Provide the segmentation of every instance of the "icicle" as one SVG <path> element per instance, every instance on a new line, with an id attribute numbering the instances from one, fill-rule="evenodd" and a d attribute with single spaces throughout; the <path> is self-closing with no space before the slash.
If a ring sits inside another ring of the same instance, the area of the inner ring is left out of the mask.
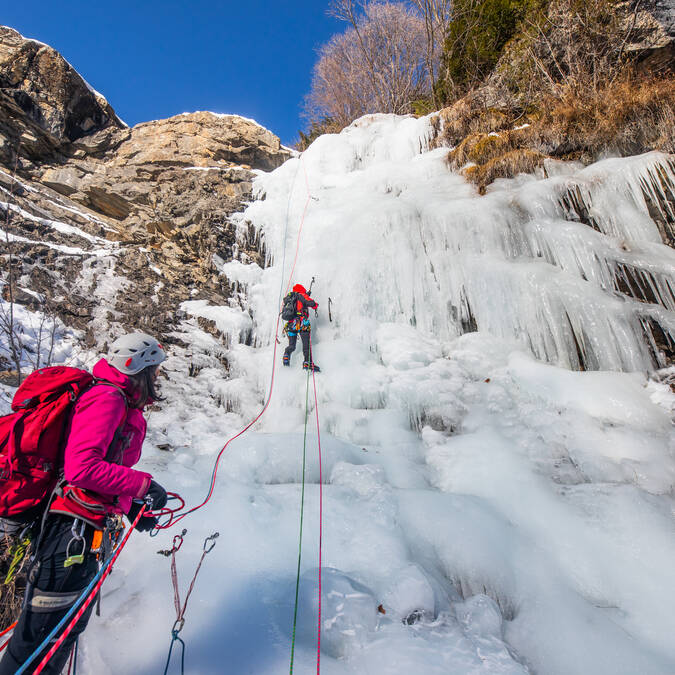
<path id="1" fill-rule="evenodd" d="M 657 350 L 675 336 L 674 251 L 663 245 L 659 229 L 649 213 L 652 201 L 666 220 L 672 217 L 674 163 L 659 152 L 628 159 L 613 159 L 537 181 L 505 181 L 481 199 L 463 178 L 448 171 L 444 148 L 428 151 L 430 120 L 378 115 L 363 118 L 339 134 L 320 137 L 300 158 L 291 159 L 274 172 L 256 177 L 257 190 L 266 197 L 234 217 L 239 237 L 251 237 L 246 224 L 252 223 L 273 277 L 278 281 L 284 244 L 288 258 L 298 242 L 300 222 L 305 215 L 294 282 L 321 270 L 321 283 L 334 301 L 334 324 L 340 336 L 373 345 L 378 325 L 397 322 L 445 341 L 467 331 L 486 331 L 521 344 L 541 359 L 574 368 L 648 370 L 664 360 Z M 653 344 L 646 336 L 643 319 L 646 310 L 658 312 L 657 323 L 665 337 Z M 263 307 L 254 308 L 255 336 L 272 335 L 272 321 Z M 264 274 L 260 287 L 272 288 L 271 276 Z M 262 301 L 264 294 L 248 289 Z"/>

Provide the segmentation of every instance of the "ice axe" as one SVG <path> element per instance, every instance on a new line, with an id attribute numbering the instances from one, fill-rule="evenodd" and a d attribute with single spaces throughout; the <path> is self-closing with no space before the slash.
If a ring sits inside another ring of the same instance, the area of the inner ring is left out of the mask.
<path id="1" fill-rule="evenodd" d="M 315 281 L 315 277 L 313 276 L 311 280 L 309 288 L 307 293 L 310 297 L 311 295 L 312 287 Z M 318 317 L 318 309 L 315 308 L 315 316 Z"/>

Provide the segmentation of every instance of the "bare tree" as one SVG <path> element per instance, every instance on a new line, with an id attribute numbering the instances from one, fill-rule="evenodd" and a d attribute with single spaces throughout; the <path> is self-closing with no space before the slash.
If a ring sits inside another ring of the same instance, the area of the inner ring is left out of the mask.
<path id="1" fill-rule="evenodd" d="M 447 34 L 447 30 L 451 17 L 453 5 L 453 0 L 410 0 L 411 4 L 416 8 L 424 20 L 427 40 L 426 53 L 427 70 L 434 108 L 439 107 L 435 85 L 436 81 L 436 64 L 438 60 L 439 51 L 442 47 Z"/>
<path id="2" fill-rule="evenodd" d="M 320 49 L 318 61 L 314 69 L 311 91 L 306 100 L 307 115 L 311 121 L 328 118 L 344 126 L 363 114 L 379 112 L 406 113 L 411 112 L 413 102 L 430 94 L 428 63 L 425 57 L 427 45 L 427 32 L 424 20 L 411 6 L 400 2 L 359 2 L 355 4 L 353 0 L 341 0 L 333 5 L 332 14 L 347 21 L 351 26 L 343 33 L 335 36 Z"/>
<path id="3" fill-rule="evenodd" d="M 5 211 L 4 234 L 4 262 L 6 262 L 6 271 L 0 279 L 1 296 L 4 302 L 0 302 L 0 352 L 8 355 L 1 360 L 8 361 L 16 373 L 16 384 L 22 383 L 24 366 L 31 366 L 37 369 L 51 365 L 57 336 L 57 315 L 56 306 L 53 300 L 53 286 L 48 287 L 43 295 L 20 289 L 20 271 L 23 267 L 23 258 L 16 251 L 16 241 L 10 231 L 12 212 L 21 210 L 15 205 L 16 179 L 18 156 L 17 152 L 10 189 L 0 188 L 8 197 L 3 207 Z M 20 321 L 17 315 L 20 307 L 27 304 L 34 310 Z M 21 298 L 27 298 L 27 302 Z"/>
<path id="4" fill-rule="evenodd" d="M 572 92 L 584 95 L 591 92 L 596 93 L 621 74 L 625 65 L 625 49 L 632 36 L 642 3 L 638 0 L 630 7 L 609 3 L 605 0 L 587 0 L 582 3 L 575 0 L 553 0 L 543 21 L 525 21 L 533 36 L 527 47 L 529 56 L 537 71 L 544 87 L 558 96 L 565 92 Z"/>
<path id="5" fill-rule="evenodd" d="M 15 297 L 16 277 L 15 260 L 9 230 L 11 209 L 16 181 L 19 153 L 17 147 L 8 201 L 5 207 L 6 211 L 5 224 L 5 240 L 8 264 L 6 285 L 7 293 L 7 309 L 0 303 L 0 336 L 5 337 L 8 343 L 7 350 L 12 363 L 16 369 L 18 384 L 22 379 L 22 351 L 18 325 L 15 319 Z"/>

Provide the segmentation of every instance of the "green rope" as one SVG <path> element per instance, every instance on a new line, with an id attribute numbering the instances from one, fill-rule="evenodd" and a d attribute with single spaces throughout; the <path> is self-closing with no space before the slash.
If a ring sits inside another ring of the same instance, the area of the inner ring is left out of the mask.
<path id="1" fill-rule="evenodd" d="M 290 667 L 289 675 L 293 673 L 295 643 L 297 620 L 300 577 L 304 512 L 305 479 L 306 465 L 306 451 L 307 427 L 309 411 L 308 408 L 310 371 L 308 368 L 307 375 L 307 385 L 306 390 L 305 413 L 303 447 L 302 476 L 301 503 L 298 556 L 296 581 L 294 613 L 292 635 Z"/>

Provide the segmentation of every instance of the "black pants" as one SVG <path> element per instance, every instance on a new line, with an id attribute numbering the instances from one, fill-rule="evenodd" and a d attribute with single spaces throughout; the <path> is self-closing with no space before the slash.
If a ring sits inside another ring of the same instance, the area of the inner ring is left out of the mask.
<path id="1" fill-rule="evenodd" d="M 84 531 L 84 545 L 85 557 L 82 563 L 64 567 L 68 543 L 72 538 L 73 518 L 55 515 L 47 519 L 36 562 L 31 571 L 34 587 L 26 605 L 22 611 L 10 642 L 0 663 L 0 675 L 13 675 L 64 616 L 99 570 L 96 556 L 90 551 L 94 529 L 87 524 Z M 67 662 L 71 650 L 79 634 L 85 630 L 95 603 L 92 602 L 42 672 L 46 675 L 59 675 Z M 55 638 L 31 664 L 27 672 L 31 674 L 59 636 Z M 73 542 L 70 553 L 79 554 L 83 547 L 81 542 Z"/>
<path id="2" fill-rule="evenodd" d="M 299 331 L 302 342 L 302 346 L 304 359 L 305 362 L 310 363 L 311 361 L 310 346 L 310 335 L 309 331 Z M 284 353 L 284 359 L 289 360 L 292 353 L 295 351 L 297 343 L 297 337 L 298 333 L 289 333 L 288 336 L 289 340 L 289 344 Z"/>

